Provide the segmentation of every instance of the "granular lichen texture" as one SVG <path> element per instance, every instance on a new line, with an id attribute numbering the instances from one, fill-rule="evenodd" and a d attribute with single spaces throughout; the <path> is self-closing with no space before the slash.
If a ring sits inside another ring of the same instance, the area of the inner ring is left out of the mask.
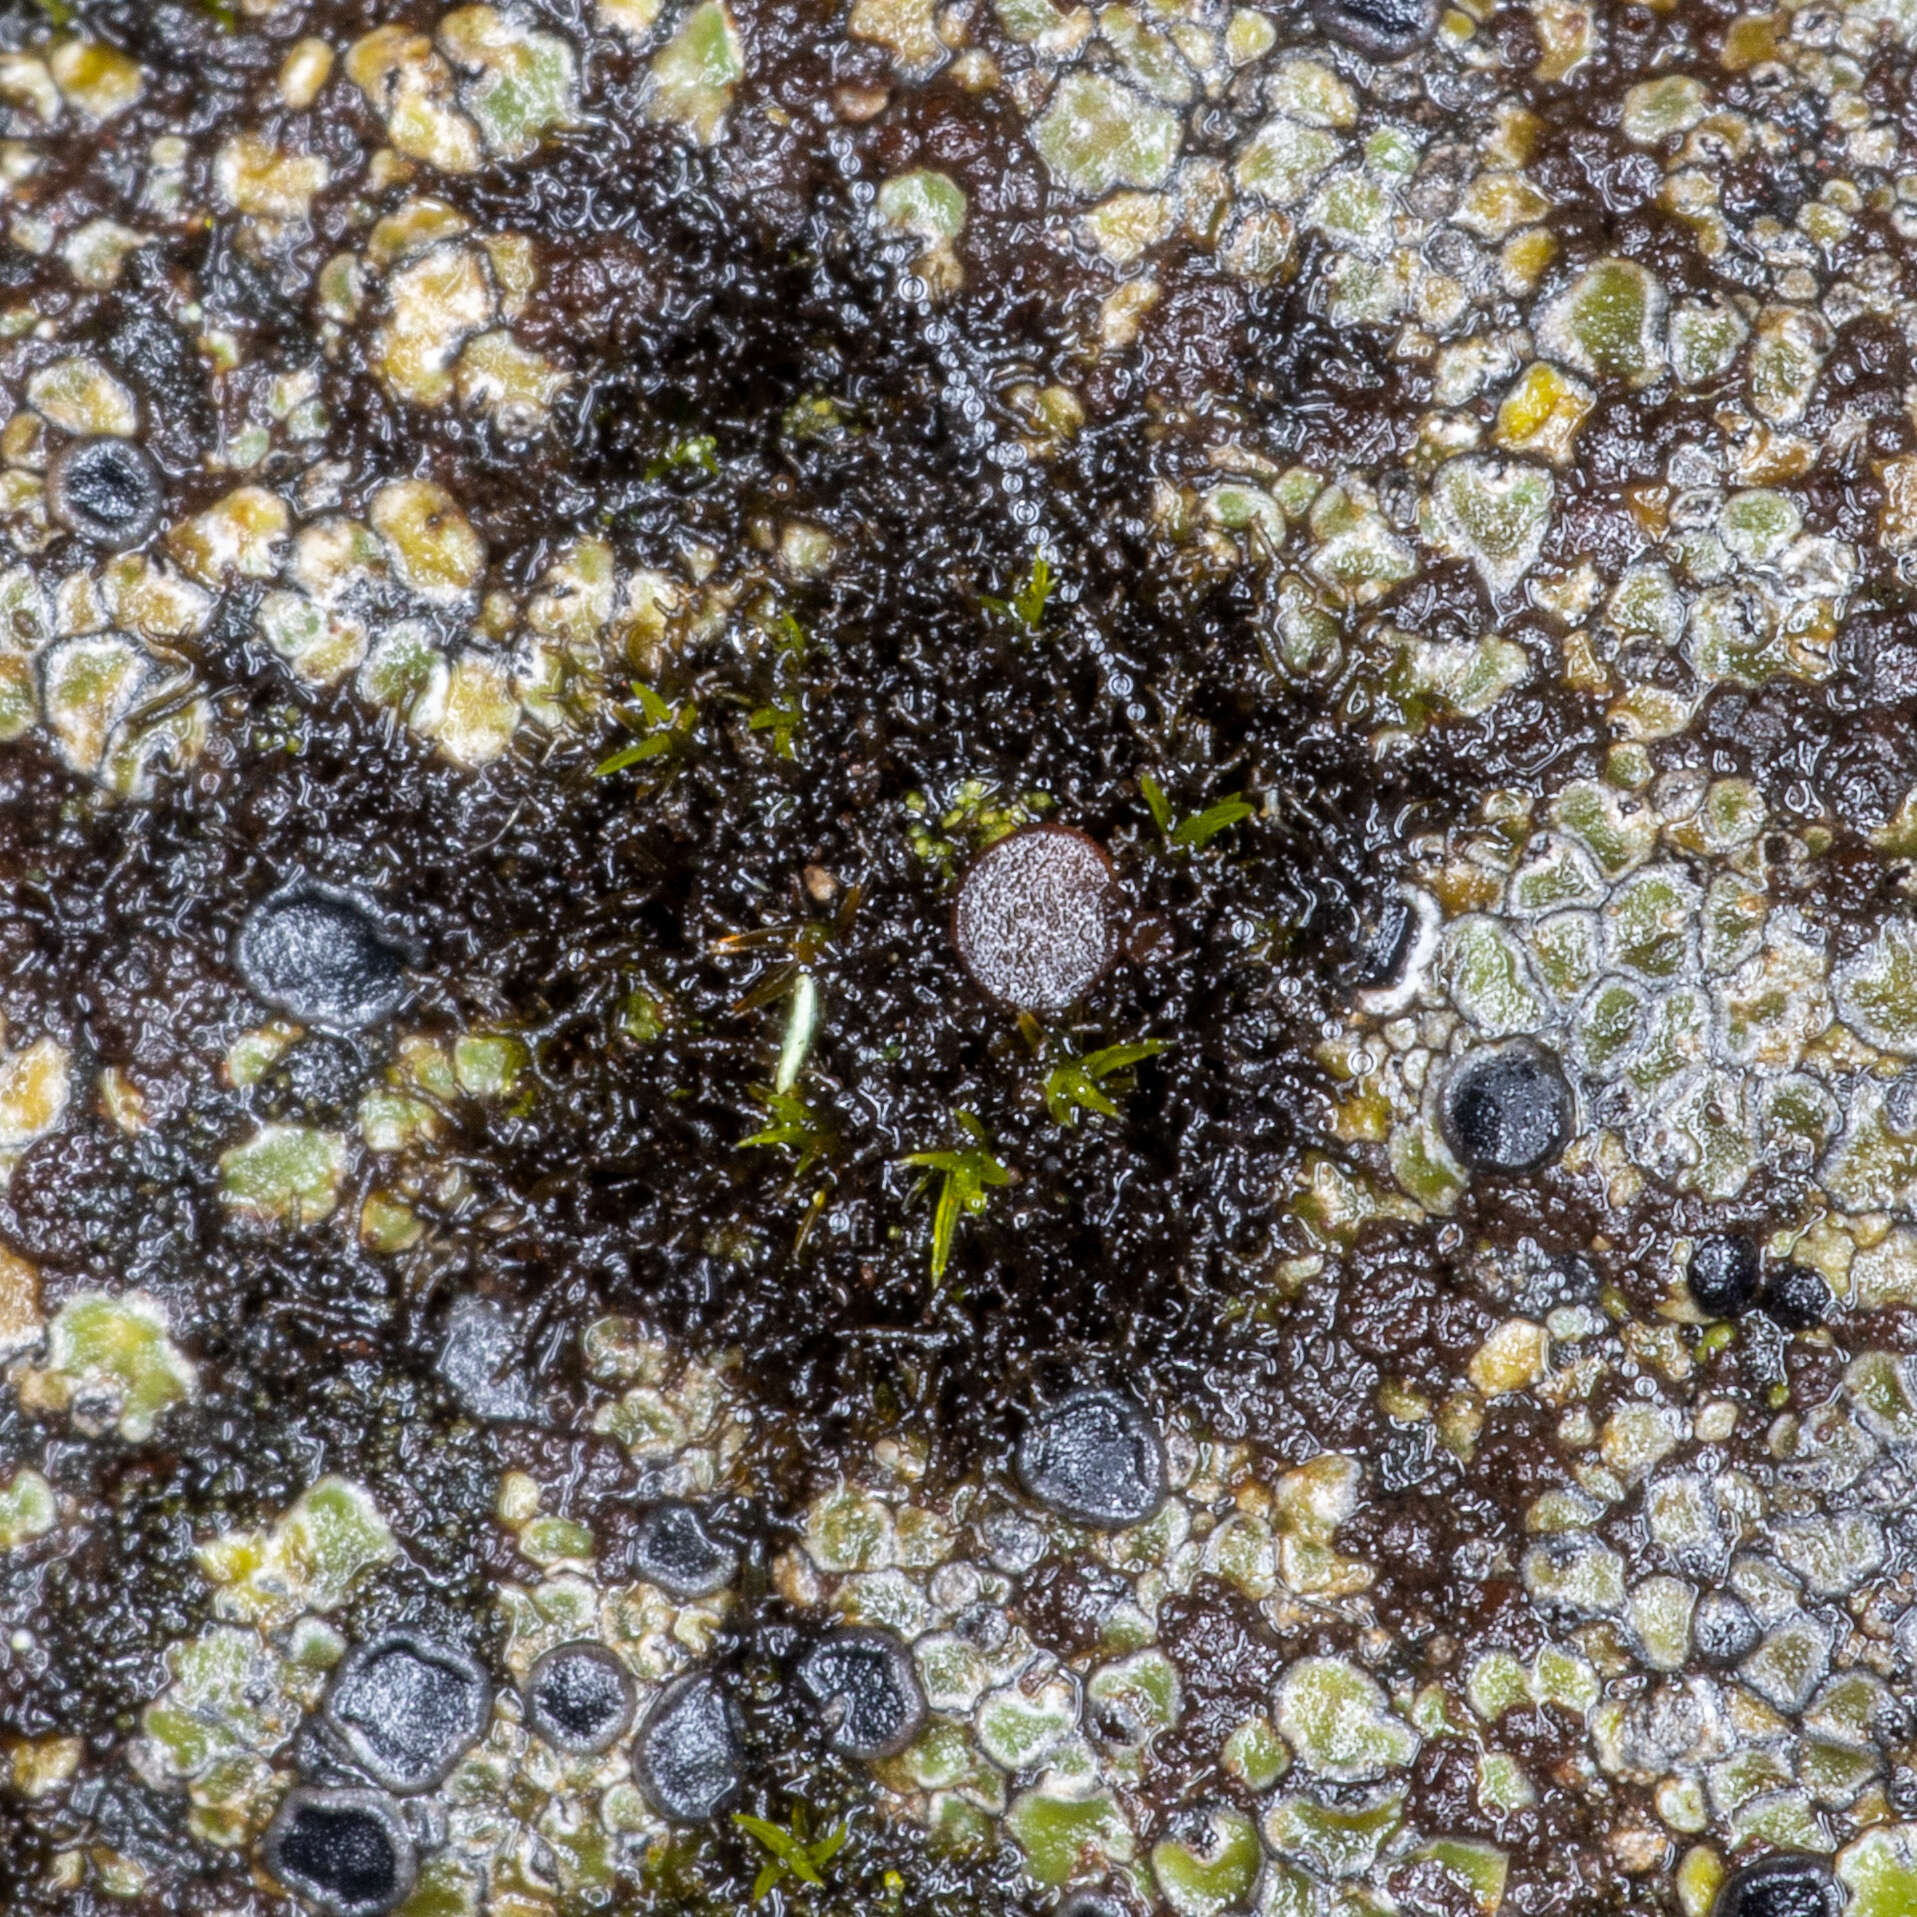
<path id="1" fill-rule="evenodd" d="M 0 1910 L 17 1917 L 1863 1917 L 1917 1914 L 1917 5 L 1910 0 L 498 0 L 0 0 Z"/>

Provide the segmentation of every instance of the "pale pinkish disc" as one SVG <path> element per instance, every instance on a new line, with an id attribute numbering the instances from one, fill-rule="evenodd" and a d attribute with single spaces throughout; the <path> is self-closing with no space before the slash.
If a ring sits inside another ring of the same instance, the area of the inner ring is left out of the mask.
<path id="1" fill-rule="evenodd" d="M 993 845 L 976 860 L 962 884 L 954 910 L 953 931 L 959 955 L 975 981 L 994 998 L 1020 1011 L 1056 1012 L 1074 1003 L 1100 978 L 1115 958 L 1118 936 L 1110 859 L 1096 841 L 1071 828 L 1047 824 L 1024 828 Z"/>

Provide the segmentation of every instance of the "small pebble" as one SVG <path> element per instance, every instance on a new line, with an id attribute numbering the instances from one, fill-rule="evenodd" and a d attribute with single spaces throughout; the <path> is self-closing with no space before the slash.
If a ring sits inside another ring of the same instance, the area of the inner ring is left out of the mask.
<path id="1" fill-rule="evenodd" d="M 1810 1266 L 1789 1262 L 1771 1276 L 1763 1291 L 1763 1309 L 1779 1327 L 1788 1331 L 1799 1331 L 1814 1328 L 1826 1320 L 1834 1303 L 1834 1295 L 1827 1281 Z"/>
<path id="2" fill-rule="evenodd" d="M 1725 1319 L 1739 1318 L 1757 1302 L 1761 1279 L 1761 1262 L 1757 1247 L 1747 1238 L 1731 1234 L 1710 1234 L 1695 1241 L 1686 1275 L 1687 1285 L 1698 1308 L 1712 1318 Z"/>
<path id="3" fill-rule="evenodd" d="M 1763 1859 L 1733 1873 L 1723 1884 L 1712 1907 L 1711 1917 L 1838 1917 L 1845 1901 L 1826 1862 L 1808 1854 L 1780 1853 Z"/>
<path id="4" fill-rule="evenodd" d="M 743 1783 L 743 1755 L 731 1708 L 711 1674 L 695 1671 L 675 1681 L 655 1701 L 640 1729 L 633 1760 L 635 1779 L 643 1796 L 658 1815 L 675 1824 L 698 1824 L 717 1816 L 732 1801 Z"/>
<path id="5" fill-rule="evenodd" d="M 1399 894 L 1389 895 L 1371 917 L 1369 923 L 1360 927 L 1360 939 L 1354 962 L 1354 983 L 1360 990 L 1373 991 L 1388 987 L 1399 979 L 1412 948 L 1417 930 L 1417 920 L 1409 901 Z"/>
<path id="6" fill-rule="evenodd" d="M 1389 60 L 1402 57 L 1431 35 L 1438 18 L 1437 0 L 1313 0 L 1312 17 L 1323 32 L 1360 50 Z"/>
<path id="7" fill-rule="evenodd" d="M 1350 971 L 1359 1007 L 1371 1017 L 1397 1017 L 1410 1007 L 1427 976 L 1440 942 L 1441 912 L 1429 892 L 1401 887 L 1361 907 Z"/>
<path id="8" fill-rule="evenodd" d="M 398 1631 L 356 1647 L 338 1667 L 328 1687 L 325 1712 L 360 1765 L 388 1789 L 415 1793 L 439 1784 L 484 1732 L 491 1713 L 492 1688 L 484 1672 L 464 1651 Z"/>
<path id="9" fill-rule="evenodd" d="M 158 466 L 144 448 L 125 438 L 107 436 L 79 439 L 60 449 L 47 472 L 47 505 L 53 519 L 68 530 L 104 550 L 118 552 L 132 549 L 149 538 L 158 524 L 164 500 L 164 486 Z"/>
<path id="10" fill-rule="evenodd" d="M 797 1669 L 799 1686 L 820 1707 L 835 1750 L 862 1760 L 892 1755 L 910 1743 L 923 1722 L 926 1707 L 909 1650 L 892 1634 L 874 1629 L 842 1629 L 811 1647 Z"/>
<path id="11" fill-rule="evenodd" d="M 535 1412 L 529 1383 L 521 1366 L 521 1334 L 513 1317 L 491 1300 L 468 1296 L 453 1305 L 436 1368 L 462 1406 L 477 1418 L 497 1422 L 526 1421 Z"/>
<path id="12" fill-rule="evenodd" d="M 961 960 L 976 983 L 999 1002 L 1020 1011 L 1057 1013 L 1081 998 L 1114 962 L 1118 943 L 1110 861 L 1103 848 L 1083 833 L 1059 825 L 1031 825 L 997 842 L 978 857 L 963 880 L 954 910 L 953 935 Z"/>
<path id="13" fill-rule="evenodd" d="M 1461 1164 L 1471 1171 L 1511 1174 L 1533 1171 L 1558 1158 L 1570 1137 L 1573 1120 L 1572 1097 L 1561 1067 L 1550 1054 L 1530 1042 L 1520 1041 L 1495 1050 L 1472 1053 L 1454 1068 L 1441 1099 L 1440 1121 L 1447 1145 Z"/>
<path id="14" fill-rule="evenodd" d="M 631 1721 L 634 1705 L 634 1683 L 626 1667 L 614 1653 L 599 1643 L 581 1641 L 557 1647 L 540 1658 L 529 1673 L 523 1692 L 527 1721 L 540 1736 L 559 1749 L 582 1754 L 601 1752 L 619 1739 Z"/>
<path id="15" fill-rule="evenodd" d="M 417 1874 L 414 1846 L 392 1801 L 373 1791 L 295 1788 L 283 1799 L 262 1841 L 263 1858 L 269 1873 L 310 1908 L 330 1917 L 380 1917 L 410 1896 Z"/>
<path id="16" fill-rule="evenodd" d="M 631 1571 L 682 1602 L 708 1596 L 728 1586 L 738 1572 L 739 1552 L 728 1541 L 714 1535 L 697 1509 L 680 1500 L 664 1500 L 645 1512 L 633 1536 L 630 1560 Z"/>
<path id="17" fill-rule="evenodd" d="M 1021 1438 L 1016 1459 L 1018 1477 L 1030 1496 L 1056 1513 L 1097 1528 L 1115 1529 L 1142 1522 L 1155 1513 L 1165 1498 L 1166 1482 L 1162 1442 L 1148 1415 L 1134 1400 L 1117 1391 L 1089 1388 L 1071 1393 L 1054 1406 L 1035 1415 Z"/>
<path id="18" fill-rule="evenodd" d="M 362 1028 L 390 1016 L 403 998 L 405 952 L 384 936 L 369 910 L 353 897 L 315 886 L 303 886 L 262 901 L 249 915 L 238 940 L 238 967 L 254 994 L 306 1024 L 337 1033 Z"/>

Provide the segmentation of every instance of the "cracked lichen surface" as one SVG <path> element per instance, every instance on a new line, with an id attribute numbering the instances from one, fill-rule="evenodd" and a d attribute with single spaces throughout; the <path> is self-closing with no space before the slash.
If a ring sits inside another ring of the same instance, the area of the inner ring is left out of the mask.
<path id="1" fill-rule="evenodd" d="M 588 1911 L 1041 1914 L 1078 1890 L 1183 1917 L 1706 1917 L 1731 1871 L 1778 1849 L 1825 1858 L 1855 1917 L 1917 1910 L 1917 383 L 1917 10 L 1885 0 L 1780 6 L 1461 1 L 1395 61 L 1328 31 L 1339 5 L 771 0 L 41 0 L 0 11 L 0 1840 L 10 1913 L 262 1916 L 287 1906 L 261 1842 L 290 1789 L 369 1782 L 326 1712 L 343 1659 L 394 1631 L 476 1660 L 493 1685 L 480 1735 L 401 1808 L 420 1860 L 404 1917 L 579 1917 Z M 953 895 L 976 854 L 1037 823 L 1085 832 L 1110 854 L 1114 965 L 1044 1021 L 986 1002 L 952 948 Z M 249 992 L 238 932 L 260 901 L 301 883 L 366 904 L 407 962 L 399 1009 L 361 1030 L 315 1031 Z M 1163 1443 L 1164 1502 L 1105 1530 L 1047 1511 L 1018 1466 L 1026 1421 L 1086 1386 L 1129 1392 Z M 688 1673 L 709 1673 L 738 1727 L 740 1822 L 669 1823 L 636 1764 L 650 1708 Z M 901 1749 L 852 1758 L 797 1673 L 809 1646 L 846 1626 L 896 1638 L 924 1708 Z M 1447 1103 L 1467 1061 L 1495 1047 L 1563 1076 L 1568 1131 L 1532 1172 L 1486 1172 Z M 520 1696 L 542 1655 L 583 1641 L 630 1680 L 631 1719 L 591 1753 L 548 1744 Z M 1829 1305 L 1710 1318 L 1686 1278 L 1723 1233 Z M 144 449 L 158 510 L 94 544 L 72 450 L 104 437 Z M 639 1541 L 661 1499 L 692 1503 L 722 1543 L 718 1587 L 684 1597 Z"/>

